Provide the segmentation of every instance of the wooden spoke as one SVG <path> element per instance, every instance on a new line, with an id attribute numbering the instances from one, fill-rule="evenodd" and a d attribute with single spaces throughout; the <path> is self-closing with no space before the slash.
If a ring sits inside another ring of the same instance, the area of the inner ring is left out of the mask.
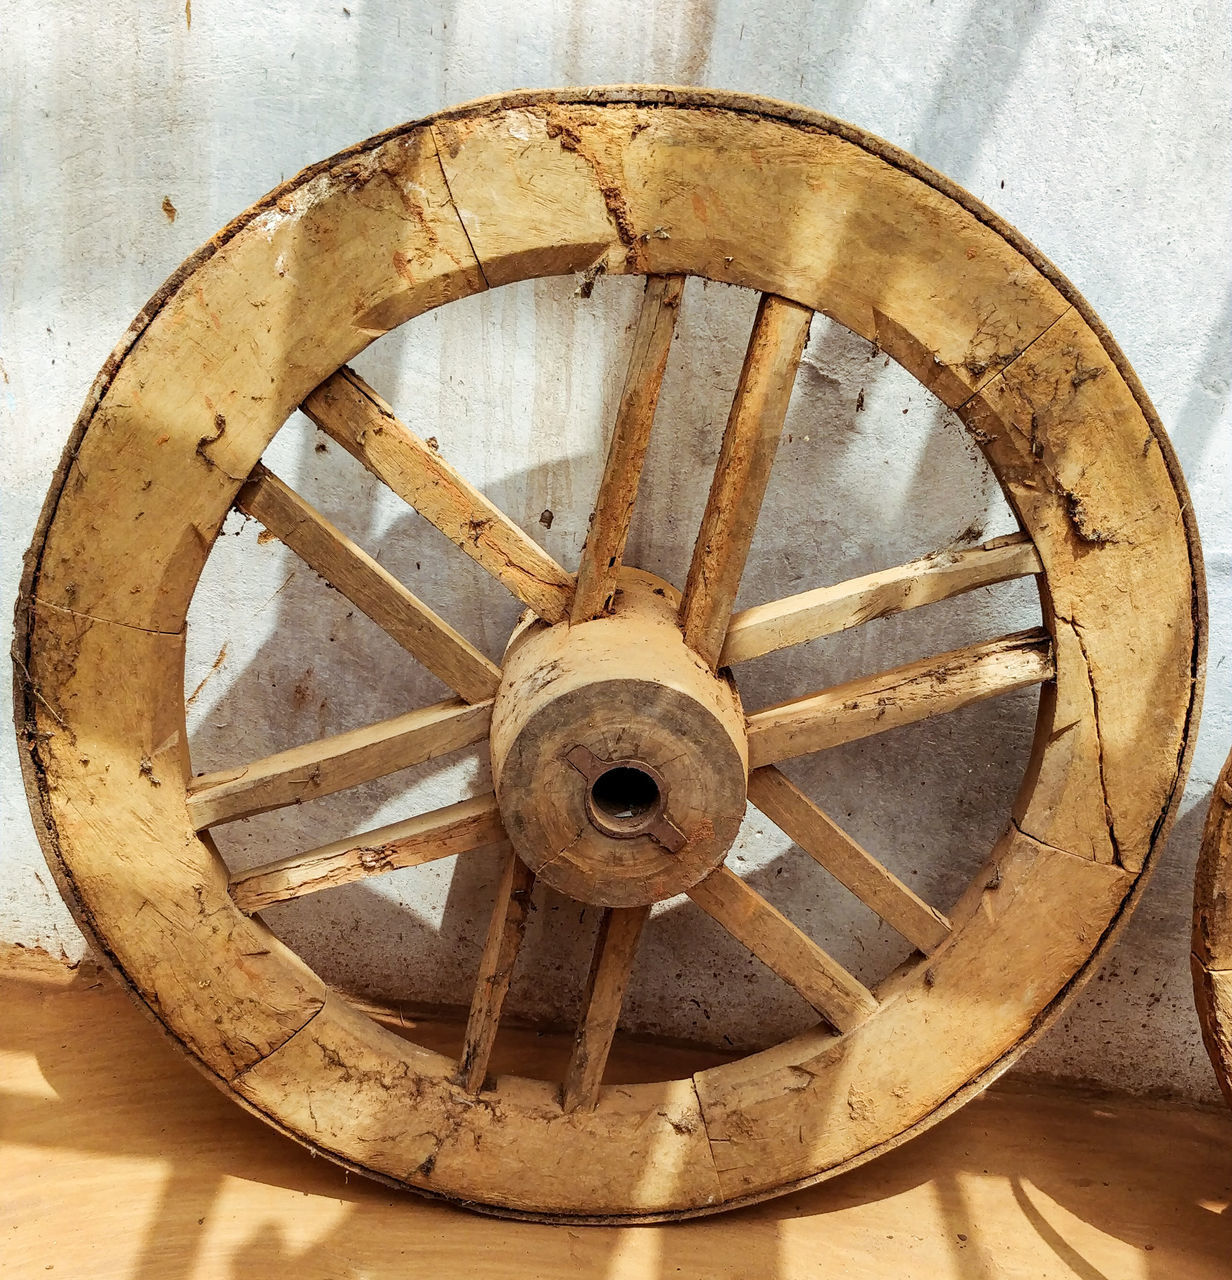
<path id="1" fill-rule="evenodd" d="M 453 701 L 433 705 L 364 727 L 305 744 L 237 768 L 201 775 L 190 783 L 186 802 L 195 830 L 335 793 L 479 742 L 488 734 L 492 702 L 469 705 Z"/>
<path id="2" fill-rule="evenodd" d="M 503 841 L 505 836 L 494 794 L 484 795 L 246 871 L 231 880 L 230 895 L 242 911 L 249 915 L 278 903 L 400 869 L 475 850 Z"/>
<path id="3" fill-rule="evenodd" d="M 724 927 L 767 966 L 792 987 L 841 1033 L 854 1028 L 878 1007 L 873 994 L 760 895 L 724 865 L 687 891 L 690 898 Z"/>
<path id="4" fill-rule="evenodd" d="M 951 934 L 950 923 L 852 839 L 773 765 L 754 770 L 749 777 L 749 800 L 883 920 L 925 954 L 929 954 Z"/>
<path id="5" fill-rule="evenodd" d="M 713 667 L 717 664 L 754 531 L 794 383 L 796 370 L 806 342 L 813 311 L 768 293 L 762 297 L 727 424 L 714 477 L 695 546 L 679 615 L 687 644 Z"/>
<path id="6" fill-rule="evenodd" d="M 592 1109 L 597 1101 L 607 1060 L 617 1025 L 625 991 L 643 929 L 650 912 L 649 905 L 622 909 L 608 907 L 601 918 L 584 998 L 584 1012 L 576 1033 L 573 1051 L 563 1088 L 563 1106 L 565 1111 Z"/>
<path id="7" fill-rule="evenodd" d="M 1037 628 L 964 648 L 856 680 L 757 712 L 748 718 L 750 768 L 754 768 L 829 748 L 955 710 L 973 703 L 1053 678 L 1054 671 L 1050 637 Z"/>
<path id="8" fill-rule="evenodd" d="M 500 680 L 500 670 L 362 549 L 271 472 L 259 465 L 236 499 L 236 507 L 257 520 L 424 665 L 470 703 L 493 697 Z"/>
<path id="9" fill-rule="evenodd" d="M 683 276 L 651 276 L 647 280 L 623 391 L 595 510 L 581 560 L 571 614 L 573 623 L 588 621 L 603 612 L 609 604 L 623 556 L 634 503 L 683 292 Z"/>
<path id="10" fill-rule="evenodd" d="M 504 1002 L 524 932 L 535 876 L 513 851 L 508 851 L 481 958 L 465 1034 L 463 1051 L 458 1066 L 458 1080 L 469 1092 L 478 1093 L 483 1086 Z"/>
<path id="11" fill-rule="evenodd" d="M 900 566 L 741 611 L 732 617 L 719 662 L 726 666 L 857 626 L 873 619 L 899 613 L 1006 580 L 1042 572 L 1036 548 L 1024 534 L 1014 534 L 966 551 L 942 551 Z"/>
<path id="12" fill-rule="evenodd" d="M 350 368 L 340 369 L 312 392 L 300 407 L 316 424 L 543 619 L 551 624 L 567 618 L 575 579 L 479 491 L 472 486 L 428 444 L 397 419 L 390 407 Z"/>

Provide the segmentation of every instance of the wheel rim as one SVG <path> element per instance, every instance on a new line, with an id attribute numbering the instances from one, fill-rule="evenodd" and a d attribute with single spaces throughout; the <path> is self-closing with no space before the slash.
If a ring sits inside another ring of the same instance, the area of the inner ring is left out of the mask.
<path id="1" fill-rule="evenodd" d="M 1204 829 L 1195 885 L 1192 961 L 1195 995 L 1203 1037 L 1218 1080 L 1228 1102 L 1232 1106 L 1232 759 L 1230 755 L 1214 788 Z"/>
<path id="2" fill-rule="evenodd" d="M 1186 770 L 1201 660 L 1200 559 L 1173 453 L 1132 374 L 1072 287 L 989 212 L 902 153 L 823 116 L 734 96 L 634 89 L 520 96 L 460 109 L 382 136 L 302 175 L 228 228 L 157 295 L 100 377 L 43 513 L 19 614 L 19 724 L 48 859 L 86 929 L 179 1044 L 242 1102 L 310 1146 L 384 1179 L 503 1212 L 576 1219 L 683 1216 L 766 1196 L 849 1168 L 943 1115 L 1002 1070 L 1060 1007 L 1134 901 Z M 602 1091 L 598 1082 L 647 905 L 611 901 L 602 921 L 580 1042 L 564 1085 L 484 1076 L 533 872 L 508 854 L 460 1064 L 391 1035 L 331 992 L 252 913 L 274 900 L 501 839 L 501 807 L 486 796 L 384 830 L 379 860 L 335 847 L 231 879 L 207 832 L 216 823 L 340 787 L 485 738 L 502 673 L 374 570 L 259 463 L 268 441 L 297 406 L 518 595 L 553 630 L 604 612 L 620 552 L 684 275 L 741 284 L 764 294 L 679 616 L 690 649 L 711 669 L 850 624 L 852 612 L 925 583 L 906 607 L 976 584 L 1038 572 L 1046 631 L 991 641 L 747 716 L 749 798 L 921 949 L 920 957 L 866 990 L 723 866 L 687 886 L 691 897 L 809 998 L 825 1020 L 815 1031 L 691 1079 Z M 576 581 L 396 421 L 344 364 L 376 337 L 430 307 L 517 279 L 600 269 L 649 276 L 596 522 Z M 875 342 L 965 420 L 1001 483 L 1026 535 L 940 566 L 729 616 L 752 526 L 811 311 L 819 310 Z M 236 502 L 354 598 L 366 592 L 386 627 L 459 692 L 459 700 L 227 774 L 192 780 L 183 727 L 183 619 L 210 546 Z M 777 761 L 1044 680 L 1034 751 L 1008 830 L 961 900 L 944 917 L 867 862 L 775 768 Z"/>

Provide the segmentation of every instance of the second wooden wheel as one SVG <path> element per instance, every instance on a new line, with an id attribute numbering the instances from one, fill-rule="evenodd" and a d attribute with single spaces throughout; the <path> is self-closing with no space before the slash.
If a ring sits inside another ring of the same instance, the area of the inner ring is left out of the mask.
<path id="1" fill-rule="evenodd" d="M 1215 784 L 1204 829 L 1195 885 L 1192 961 L 1196 1002 L 1205 1043 L 1224 1095 L 1232 1105 L 1232 753 Z"/>
<path id="2" fill-rule="evenodd" d="M 1172 451 L 1136 379 L 1083 300 L 1038 253 L 969 196 L 903 153 L 846 125 L 799 109 L 730 95 L 638 88 L 524 95 L 481 103 L 397 129 L 301 175 L 234 222 L 178 272 L 139 318 L 98 380 L 46 502 L 19 611 L 19 715 L 32 802 L 49 860 L 83 927 L 176 1042 L 240 1102 L 313 1149 L 389 1182 L 501 1212 L 559 1220 L 642 1220 L 705 1213 L 811 1183 L 872 1157 L 952 1110 L 1004 1069 L 1057 1012 L 1125 918 L 1168 823 L 1188 762 L 1202 652 L 1200 561 L 1190 511 Z M 590 534 L 575 572 L 557 563 L 345 366 L 373 339 L 432 307 L 515 280 L 574 272 L 643 274 L 646 287 Z M 1021 523 L 1015 536 L 732 613 L 810 317 L 819 311 L 880 346 L 966 422 Z M 232 506 L 252 515 L 457 692 L 458 699 L 194 778 L 184 730 L 184 618 L 206 558 Z M 780 773 L 778 764 L 1034 684 L 1041 690 L 1033 755 L 1003 835 L 957 902 L 926 904 Z M 325 985 L 259 918 L 264 908 L 311 892 L 508 840 L 460 1061 L 393 1035 Z M 658 1083 L 605 1089 L 603 1071 L 649 904 L 683 892 L 817 1010 L 814 1029 L 738 1061 Z M 686 582 L 670 585 L 623 563 L 623 551 L 685 276 L 738 284 L 762 294 Z M 260 462 L 270 440 L 297 407 L 529 608 L 498 667 Z M 1045 624 L 765 707 L 744 708 L 727 670 L 758 656 L 1008 578 L 1036 576 Z M 603 912 L 574 1052 L 563 1082 L 487 1075 L 491 1051 L 535 876 Z M 232 876 L 208 834 L 218 824 L 322 796 L 488 740 L 496 791 Z M 748 800 L 917 949 L 904 964 L 866 986 L 725 865 Z"/>

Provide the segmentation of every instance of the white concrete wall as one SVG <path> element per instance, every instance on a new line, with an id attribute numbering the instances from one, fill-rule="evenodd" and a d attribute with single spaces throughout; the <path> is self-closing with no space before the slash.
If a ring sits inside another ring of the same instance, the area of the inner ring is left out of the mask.
<path id="1" fill-rule="evenodd" d="M 1198 751 L 1170 849 L 1130 929 L 1096 981 L 1025 1063 L 1029 1069 L 1131 1088 L 1215 1096 L 1193 1015 L 1187 965 L 1189 904 L 1199 830 L 1215 774 L 1232 740 L 1227 658 L 1232 644 L 1230 344 L 1229 30 L 1226 2 L 1181 7 L 1085 0 L 1026 3 L 669 3 L 328 0 L 251 6 L 198 0 L 190 16 L 176 3 L 1 3 L 5 56 L 0 372 L 4 437 L 2 597 L 15 597 L 22 555 L 64 439 L 97 369 L 145 299 L 195 246 L 286 175 L 378 130 L 468 98 L 515 87 L 638 81 L 702 84 L 794 100 L 852 121 L 912 151 L 987 201 L 1055 261 L 1100 312 L 1143 379 L 1181 455 L 1203 535 L 1211 598 L 1210 679 Z M 586 303 L 568 280 L 532 283 L 452 306 L 377 344 L 359 364 L 397 406 L 564 562 L 575 563 L 615 403 L 636 296 L 630 281 L 603 281 Z M 748 602 L 848 576 L 1009 525 L 997 488 L 955 422 L 909 379 L 835 326 L 815 325 L 770 495 L 781 513 L 760 531 L 745 586 Z M 441 696 L 438 686 L 302 567 L 234 518 L 209 565 L 192 611 L 188 691 L 196 768 L 218 767 Z M 852 831 L 941 906 L 953 897 L 1002 825 L 1030 741 L 1030 695 L 827 755 L 802 775 Z M 332 979 L 435 1002 L 464 1000 L 490 895 L 491 866 L 482 860 L 422 869 L 279 909 L 270 920 Z M 642 564 L 681 581 L 752 308 L 747 295 L 691 283 L 661 416 L 633 546 Z M 627 1010 L 639 1027 L 748 1045 L 785 1033 L 807 1016 L 795 999 L 698 913 L 672 902 L 654 918 Z M 510 601 L 353 466 L 296 422 L 274 444 L 278 469 L 491 653 L 498 653 L 515 613 Z M 834 679 L 1030 623 L 1038 608 L 1021 585 L 887 622 L 742 675 L 750 704 L 812 686 L 818 665 Z M 762 820 L 748 823 L 734 857 L 754 882 L 863 976 L 901 955 L 900 945 Z M 483 782 L 480 765 L 451 762 L 281 816 L 228 827 L 223 851 L 240 866 L 447 801 Z M 83 945 L 46 874 L 22 797 L 13 736 L 1 734 L 0 937 L 77 956 Z M 568 1016 L 593 919 L 558 899 L 542 901 L 512 999 L 527 1014 Z"/>

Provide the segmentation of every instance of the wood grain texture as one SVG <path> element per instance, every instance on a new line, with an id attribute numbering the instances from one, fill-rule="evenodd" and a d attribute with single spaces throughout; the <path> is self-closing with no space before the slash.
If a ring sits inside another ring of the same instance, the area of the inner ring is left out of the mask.
<path id="1" fill-rule="evenodd" d="M 383 567 L 270 471 L 260 465 L 236 498 L 236 508 L 258 520 L 314 570 L 467 702 L 478 702 L 492 697 L 500 680 L 500 670 Z"/>
<path id="2" fill-rule="evenodd" d="M 1073 626 L 1054 615 L 1051 621 L 1054 679 L 1041 685 L 1039 718 L 1032 760 L 1027 771 L 1034 784 L 1022 788 L 1014 804 L 1014 819 L 1027 833 L 1048 832 L 1049 843 L 1096 862 L 1111 863 L 1118 861 L 1103 784 L 1097 705 L 1082 641 Z M 1038 750 L 1042 724 L 1053 725 L 1048 752 Z"/>
<path id="3" fill-rule="evenodd" d="M 510 841 L 545 884 L 580 901 L 606 907 L 639 907 L 676 895 L 721 864 L 746 814 L 747 752 L 744 712 L 733 683 L 714 672 L 685 644 L 677 620 L 679 594 L 661 578 L 625 567 L 612 613 L 584 624 L 548 628 L 533 623 L 513 640 L 506 656 L 504 679 L 493 708 L 489 758 Z M 588 782 L 568 757 L 579 746 L 602 761 L 636 759 L 656 771 L 668 798 L 664 815 L 687 840 L 675 853 L 647 834 L 616 840 L 594 828 L 587 811 Z"/>
<path id="4" fill-rule="evenodd" d="M 651 90 L 617 91 L 624 101 L 523 99 L 499 112 L 457 117 L 434 125 L 449 186 L 490 284 L 602 266 L 607 272 L 689 273 L 786 297 L 826 314 L 882 347 L 950 406 L 960 404 L 1049 327 L 1070 305 L 1048 273 L 1028 262 L 997 216 L 909 155 L 842 123 L 765 100 L 747 115 L 725 94 L 697 94 L 693 112 L 667 109 Z M 544 190 L 556 199 L 548 218 Z"/>
<path id="5" fill-rule="evenodd" d="M 684 289 L 683 276 L 648 278 L 636 327 L 631 355 L 595 508 L 577 574 L 577 588 L 570 611 L 573 624 L 590 620 L 608 608 L 620 569 L 660 391 Z"/>
<path id="6" fill-rule="evenodd" d="M 713 668 L 717 665 L 765 492 L 812 316 L 811 310 L 773 295 L 765 295 L 759 304 L 692 557 L 679 616 L 687 644 Z"/>
<path id="7" fill-rule="evenodd" d="M 875 1012 L 878 1004 L 872 993 L 746 883 L 726 867 L 721 868 L 688 890 L 689 897 L 794 989 L 840 1032 L 848 1031 Z"/>
<path id="8" fill-rule="evenodd" d="M 503 841 L 505 837 L 494 795 L 485 795 L 347 838 L 247 870 L 231 879 L 230 893 L 238 908 L 250 916 L 272 905 L 396 870 L 476 850 Z"/>
<path id="9" fill-rule="evenodd" d="M 220 823 L 325 796 L 478 743 L 486 736 L 491 717 L 492 701 L 471 705 L 454 701 L 437 704 L 356 729 L 307 743 L 235 768 L 205 774 L 190 780 L 186 807 L 197 831 Z"/>
<path id="10" fill-rule="evenodd" d="M 748 717 L 750 764 L 753 768 L 821 750 L 900 727 L 1052 678 L 1053 670 L 1050 641 L 1043 631 L 1031 630 L 929 658 L 755 712 Z"/>
<path id="11" fill-rule="evenodd" d="M 202 565 L 239 488 L 296 407 L 321 381 L 381 334 L 423 311 L 487 287 L 451 201 L 428 128 L 412 128 L 302 173 L 231 223 L 168 281 L 129 330 L 90 394 L 65 466 L 72 471 L 73 498 L 50 524 L 37 569 L 41 599 L 90 615 L 156 631 L 180 629 Z M 84 521 L 69 512 L 92 512 Z"/>
<path id="12" fill-rule="evenodd" d="M 597 1101 L 626 989 L 650 907 L 604 909 L 600 921 L 582 1005 L 583 1014 L 575 1035 L 573 1048 L 562 1091 L 563 1107 L 566 1112 L 593 1108 Z"/>
<path id="13" fill-rule="evenodd" d="M 71 850 L 71 872 L 53 861 L 61 890 L 94 940 L 95 952 L 126 974 L 137 975 L 130 988 L 146 1010 L 169 1026 L 171 1037 L 220 1079 L 228 1081 L 286 1041 L 319 1012 L 327 992 L 322 981 L 262 923 L 240 915 L 227 894 L 227 870 L 211 845 L 197 838 L 184 810 L 184 785 L 188 770 L 183 693 L 184 634 L 164 635 L 48 609 L 39 624 L 40 643 L 31 671 L 47 721 L 42 785 L 59 815 L 57 830 L 62 849 Z"/>
<path id="14" fill-rule="evenodd" d="M 786 834 L 887 923 L 924 953 L 930 953 L 950 936 L 951 924 L 941 913 L 932 908 L 837 825 L 773 765 L 754 770 L 749 777 L 749 800 Z"/>
<path id="15" fill-rule="evenodd" d="M 986 586 L 1040 572 L 1038 553 L 1024 536 L 1016 535 L 965 551 L 945 550 L 900 566 L 743 610 L 732 616 L 719 662 L 724 666 L 743 661 L 942 600 Z"/>
<path id="16" fill-rule="evenodd" d="M 541 617 L 552 624 L 566 618 L 574 587 L 574 577 L 563 569 L 518 526 L 467 481 L 427 443 L 397 419 L 390 407 L 350 369 L 342 369 L 313 391 L 300 406 L 306 415 L 449 539 Z"/>
<path id="17" fill-rule="evenodd" d="M 558 1084 L 520 1076 L 500 1076 L 490 1105 L 458 1084 L 456 1061 L 401 1038 L 332 995 L 304 1031 L 243 1075 L 236 1088 L 257 1111 L 276 1109 L 300 1140 L 406 1187 L 502 1208 L 502 1212 L 535 1217 L 576 1216 L 580 1204 L 596 1219 L 658 1212 L 665 1205 L 680 1211 L 703 1209 L 718 1203 L 718 1182 L 696 1094 L 689 1079 L 630 1085 L 604 1092 L 593 1110 L 562 1113 Z M 301 1087 L 305 1077 L 316 1081 L 309 1092 Z"/>
<path id="18" fill-rule="evenodd" d="M 1202 602 L 1195 590 L 1176 590 L 1177 584 L 1197 584 L 1198 551 L 1186 535 L 1188 504 L 1170 447 L 1135 380 L 1109 358 L 1110 340 L 1075 308 L 1066 314 L 959 411 L 1003 482 L 1020 519 L 1032 536 L 1044 568 L 1054 632 L 1070 631 L 1075 661 L 1067 700 L 1072 708 L 1085 696 L 1084 724 L 1096 729 L 1049 754 L 1038 736 L 1032 770 L 1038 781 L 1015 815 L 1026 831 L 1058 847 L 1075 848 L 1074 827 L 1090 820 L 1079 804 L 1057 803 L 1062 769 L 1092 784 L 1086 794 L 1102 800 L 1105 831 L 1087 834 L 1081 843 L 1093 847 L 1111 841 L 1113 859 L 1132 870 L 1141 870 L 1176 794 L 1173 767 L 1182 756 L 1202 678 Z M 1143 491 L 1161 492 L 1172 486 L 1173 497 L 1143 502 Z M 1075 721 L 1058 717 L 1057 731 Z M 1139 699 L 1149 689 L 1148 706 Z"/>
<path id="19" fill-rule="evenodd" d="M 460 1083 L 469 1093 L 478 1093 L 484 1085 L 504 1003 L 522 942 L 534 884 L 534 874 L 510 848 L 506 853 L 480 962 L 457 1072 Z"/>

